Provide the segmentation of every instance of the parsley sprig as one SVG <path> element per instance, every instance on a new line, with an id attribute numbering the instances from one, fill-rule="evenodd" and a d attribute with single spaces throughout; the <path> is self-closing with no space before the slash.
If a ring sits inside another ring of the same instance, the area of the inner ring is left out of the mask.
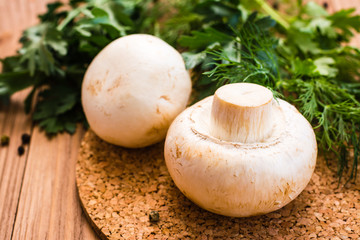
<path id="1" fill-rule="evenodd" d="M 36 105 L 32 117 L 46 133 L 53 134 L 63 131 L 73 133 L 76 128 L 76 123 L 81 122 L 86 126 L 86 120 L 81 105 L 80 96 L 82 79 L 87 66 L 100 50 L 116 38 L 132 33 L 145 32 L 155 34 L 159 16 L 165 12 L 165 8 L 150 0 L 139 1 L 127 0 L 89 0 L 85 1 L 73 0 L 66 7 L 70 10 L 63 10 L 63 4 L 58 2 L 48 5 L 48 11 L 44 14 L 39 16 L 41 23 L 25 30 L 20 41 L 22 46 L 17 55 L 2 60 L 3 72 L 0 76 L 0 96 L 5 99 L 15 92 L 30 87 L 32 89 L 25 101 L 26 112 L 30 112 L 31 106 Z"/>

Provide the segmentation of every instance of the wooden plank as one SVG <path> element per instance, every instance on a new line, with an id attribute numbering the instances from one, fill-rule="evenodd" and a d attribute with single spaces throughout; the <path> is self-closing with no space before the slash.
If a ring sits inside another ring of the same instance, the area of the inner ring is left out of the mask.
<path id="1" fill-rule="evenodd" d="M 21 157 L 17 157 L 17 148 L 20 143 L 20 137 L 23 132 L 30 132 L 32 128 L 30 119 L 23 112 L 22 102 L 27 92 L 15 94 L 9 107 L 0 109 L 0 130 L 11 137 L 11 142 L 9 146 L 0 148 L 0 239 L 10 239 L 12 233 L 14 239 L 95 239 L 94 234 L 82 213 L 75 190 L 75 178 L 74 171 L 77 152 L 83 131 L 78 131 L 76 135 L 72 136 L 64 134 L 50 141 L 36 128 L 30 145 L 31 153 L 29 157 L 30 162 L 27 166 L 28 151 Z M 56 0 L 0 0 L 0 58 L 14 54 L 16 49 L 20 48 L 19 40 L 22 30 L 38 22 L 37 15 L 46 11 L 46 3 Z M 19 204 L 20 192 L 22 200 Z M 16 215 L 18 207 L 20 214 Z M 38 237 L 26 237 L 28 236 L 40 236 Z M 28 229 L 33 230 L 29 233 Z M 24 174 L 26 167 L 26 176 Z M 14 224 L 15 228 L 13 233 Z"/>
<path id="2" fill-rule="evenodd" d="M 13 239 L 96 239 L 96 237 L 86 221 L 82 213 L 77 194 L 75 184 L 75 167 L 78 151 L 83 133 L 81 127 L 72 137 L 68 134 L 62 134 L 50 140 L 35 126 L 32 138 L 32 143 L 30 147 L 27 165 L 15 224 L 14 228 Z"/>
<path id="3" fill-rule="evenodd" d="M 8 107 L 0 107 L 0 135 L 4 134 L 10 136 L 10 142 L 9 146 L 0 146 L 0 233 L 1 239 L 10 239 L 16 214 L 18 201 L 20 194 L 23 176 L 25 169 L 28 150 L 28 147 L 25 147 L 25 152 L 23 156 L 18 156 L 17 149 L 21 144 L 21 135 L 24 133 L 30 133 L 32 128 L 30 117 L 25 115 L 23 107 L 23 99 L 29 91 L 23 91 L 13 95 L 11 103 Z"/>
<path id="4" fill-rule="evenodd" d="M 38 23 L 37 14 L 46 12 L 46 4 L 50 2 L 54 2 L 57 0 L 0 0 L 0 58 L 14 54 L 16 50 L 20 47 L 19 40 L 23 30 L 26 28 L 35 24 Z"/>
<path id="5" fill-rule="evenodd" d="M 26 165 L 27 153 L 27 147 L 25 154 L 20 157 L 17 154 L 17 149 L 21 142 L 21 134 L 25 132 L 29 133 L 32 129 L 30 118 L 24 114 L 23 105 L 23 99 L 27 96 L 28 90 L 16 94 L 12 97 L 10 106 L 6 107 L 2 106 L 0 109 L 0 134 L 5 134 L 11 137 L 9 147 L 0 147 L 0 233 L 1 239 L 10 239 L 15 219 L 22 183 L 22 181 Z M 0 58 L 14 54 L 19 45 L 18 42 L 22 29 L 35 23 L 36 21 L 36 14 L 45 10 L 45 1 L 28 1 L 28 4 L 19 0 L 13 1 L 0 0 Z M 35 6 L 30 9 L 24 9 L 31 4 L 34 5 L 40 4 L 41 6 Z"/>

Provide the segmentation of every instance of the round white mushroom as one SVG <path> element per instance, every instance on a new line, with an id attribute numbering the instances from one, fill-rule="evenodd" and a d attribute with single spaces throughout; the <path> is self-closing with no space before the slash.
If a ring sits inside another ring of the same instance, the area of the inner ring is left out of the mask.
<path id="1" fill-rule="evenodd" d="M 261 86 L 247 83 L 239 83 L 226 85 L 218 89 L 214 96 L 209 97 L 188 108 L 177 117 L 169 128 L 165 143 L 165 160 L 170 174 L 178 188 L 191 200 L 201 207 L 215 213 L 228 216 L 241 217 L 263 214 L 279 209 L 297 197 L 309 182 L 315 167 L 317 155 L 317 146 L 314 132 L 308 121 L 290 104 L 280 99 L 274 100 L 271 91 Z"/>
<path id="2" fill-rule="evenodd" d="M 164 139 L 168 128 L 176 116 L 185 109 L 191 92 L 191 80 L 181 56 L 175 49 L 157 37 L 143 34 L 135 34 L 119 38 L 108 45 L 96 56 L 87 69 L 82 86 L 82 102 L 85 114 L 91 128 L 99 137 L 108 142 L 125 147 L 135 148 L 148 146 Z"/>

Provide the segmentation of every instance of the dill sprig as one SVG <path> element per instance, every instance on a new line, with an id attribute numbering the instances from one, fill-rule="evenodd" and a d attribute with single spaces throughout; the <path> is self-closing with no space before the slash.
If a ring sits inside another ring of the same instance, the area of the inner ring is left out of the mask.
<path id="1" fill-rule="evenodd" d="M 330 15 L 321 7 L 313 2 L 301 6 L 297 16 L 287 23 L 283 18 L 280 24 L 275 25 L 275 21 L 268 17 L 263 17 L 256 13 L 247 14 L 247 18 L 232 29 L 231 38 L 223 42 L 217 41 L 215 37 L 207 40 L 210 44 L 202 50 L 190 44 L 185 44 L 189 51 L 185 54 L 188 58 L 202 56 L 196 63 L 193 71 L 201 71 L 205 75 L 199 75 L 195 87 L 199 88 L 200 94 L 203 84 L 212 90 L 211 94 L 220 86 L 228 83 L 241 82 L 250 82 L 260 84 L 269 88 L 278 96 L 282 97 L 297 106 L 300 111 L 309 121 L 315 129 L 319 147 L 326 152 L 333 152 L 337 158 L 337 171 L 339 178 L 339 184 L 345 171 L 349 170 L 348 182 L 356 179 L 360 147 L 360 85 L 359 81 L 360 53 L 358 48 L 343 45 L 351 39 L 352 34 L 351 30 L 360 30 L 359 16 L 353 15 L 353 10 L 344 10 Z M 193 32 L 192 40 L 203 36 L 198 32 Z M 282 17 L 272 9 L 271 14 L 276 13 L 277 20 Z M 211 32 L 222 31 L 218 28 L 214 28 Z M 191 37 L 187 37 L 186 43 L 190 42 Z M 267 4 L 265 10 L 270 10 Z"/>

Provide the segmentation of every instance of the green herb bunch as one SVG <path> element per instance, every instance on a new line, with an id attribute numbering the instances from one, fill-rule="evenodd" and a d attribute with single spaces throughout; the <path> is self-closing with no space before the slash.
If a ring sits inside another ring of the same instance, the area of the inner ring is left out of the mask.
<path id="1" fill-rule="evenodd" d="M 331 14 L 321 7 L 313 2 L 305 4 L 298 0 L 297 12 L 294 17 L 282 16 L 265 2 L 258 0 L 251 6 L 273 17 L 272 18 L 255 13 L 250 13 L 246 7 L 246 1 L 226 1 L 233 9 L 237 9 L 237 15 L 242 16 L 234 27 L 230 25 L 232 31 L 229 35 L 229 28 L 219 28 L 215 25 L 207 27 L 199 31 L 193 31 L 191 35 L 181 37 L 179 43 L 188 49 L 183 55 L 189 67 L 193 69 L 196 80 L 195 86 L 199 92 L 199 98 L 212 94 L 220 86 L 228 83 L 241 82 L 250 82 L 260 84 L 272 90 L 277 97 L 281 97 L 296 105 L 302 113 L 312 124 L 316 130 L 319 147 L 327 152 L 331 150 L 338 157 L 338 164 L 337 169 L 340 180 L 345 168 L 351 163 L 349 180 L 356 178 L 360 147 L 360 84 L 359 79 L 360 49 L 346 45 L 353 35 L 353 31 L 360 31 L 360 16 L 354 15 L 354 9 L 344 10 Z M 233 19 L 231 14 L 224 19 Z M 206 2 L 218 4 L 215 0 Z"/>
<path id="2" fill-rule="evenodd" d="M 15 56 L 2 59 L 3 72 L 0 76 L 0 95 L 4 101 L 12 94 L 28 87 L 33 88 L 25 101 L 26 112 L 31 111 L 31 106 L 36 105 L 32 117 L 46 133 L 53 134 L 63 131 L 73 133 L 76 128 L 76 123 L 81 122 L 87 125 L 81 105 L 80 99 L 82 78 L 88 65 L 98 52 L 115 39 L 128 34 L 141 32 L 156 33 L 156 23 L 165 10 L 152 1 L 114 0 L 89 0 L 85 1 L 71 0 L 65 9 L 63 4 L 58 2 L 49 4 L 47 13 L 39 16 L 40 20 L 39 24 L 24 31 L 21 40 L 22 47 Z"/>
<path id="3" fill-rule="evenodd" d="M 316 130 L 319 146 L 327 152 L 332 151 L 338 158 L 338 173 L 341 178 L 346 167 L 350 166 L 350 179 L 355 179 L 359 159 L 360 143 L 359 135 L 360 125 L 360 49 L 348 45 L 355 31 L 360 32 L 360 17 L 354 14 L 354 9 L 342 10 L 330 15 L 324 8 L 312 2 L 305 4 L 300 0 L 284 3 L 291 10 L 285 9 L 280 12 L 271 7 L 265 0 L 175 0 L 167 2 L 152 0 L 71 0 L 64 9 L 61 3 L 49 4 L 47 13 L 40 16 L 40 24 L 26 30 L 21 39 L 22 46 L 17 55 L 2 60 L 3 72 L 0 76 L 0 98 L 5 101 L 11 94 L 28 87 L 32 89 L 25 102 L 27 113 L 34 104 L 33 118 L 49 135 L 62 131 L 74 132 L 78 121 L 87 124 L 81 106 L 80 96 L 82 79 L 88 65 L 98 52 L 116 38 L 133 33 L 150 33 L 162 38 L 182 52 L 187 68 L 191 69 L 197 100 L 212 94 L 222 85 L 235 82 L 251 82 L 260 84 L 272 90 L 276 97 L 281 97 L 294 104 L 312 124 Z"/>

